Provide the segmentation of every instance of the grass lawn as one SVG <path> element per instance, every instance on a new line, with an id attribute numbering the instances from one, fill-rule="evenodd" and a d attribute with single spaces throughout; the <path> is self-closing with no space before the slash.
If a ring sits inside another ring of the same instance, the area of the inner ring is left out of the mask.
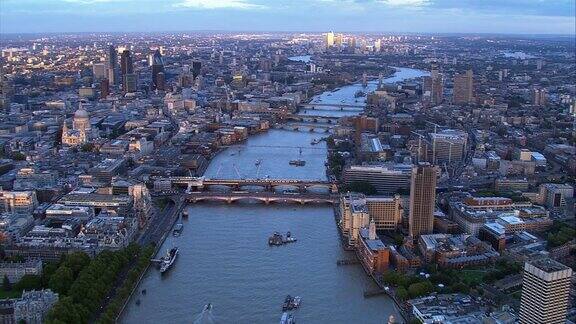
<path id="1" fill-rule="evenodd" d="M 467 285 L 474 284 L 472 283 L 478 284 L 482 282 L 483 276 L 488 272 L 485 270 L 460 270 L 459 274 L 464 283 L 469 284 Z"/>

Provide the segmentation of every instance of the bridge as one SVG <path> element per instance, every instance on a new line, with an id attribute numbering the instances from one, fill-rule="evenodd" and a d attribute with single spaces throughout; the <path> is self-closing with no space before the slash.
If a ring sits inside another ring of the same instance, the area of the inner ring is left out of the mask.
<path id="1" fill-rule="evenodd" d="M 310 124 L 292 123 L 288 123 L 286 124 L 275 124 L 272 126 L 276 129 L 279 129 L 297 131 L 306 130 L 310 132 L 315 132 L 316 130 L 320 130 L 324 132 L 324 133 L 328 133 L 334 126 L 333 125 L 321 124 Z"/>
<path id="2" fill-rule="evenodd" d="M 338 110 L 342 111 L 346 110 L 353 111 L 362 111 L 366 108 L 366 104 L 352 104 L 336 103 L 332 104 L 322 103 L 309 103 L 307 104 L 301 104 L 300 107 L 310 110 Z"/>
<path id="3" fill-rule="evenodd" d="M 336 124 L 340 118 L 341 117 L 332 116 L 310 115 L 303 115 L 291 114 L 284 117 L 285 120 L 300 122 L 324 123 L 332 124 L 332 123 Z"/>
<path id="4" fill-rule="evenodd" d="M 188 188 L 187 192 L 196 191 L 206 191 L 212 186 L 225 186 L 230 188 L 235 191 L 239 191 L 246 187 L 260 187 L 267 191 L 275 191 L 280 187 L 287 187 L 296 189 L 300 192 L 305 192 L 313 188 L 322 188 L 326 189 L 332 193 L 337 193 L 338 191 L 336 184 L 328 181 L 316 180 L 279 179 L 212 179 L 201 177 L 180 176 L 162 177 L 151 176 L 151 180 L 155 181 L 162 180 L 170 181 L 172 185 L 176 184 L 181 185 L 186 185 Z"/>
<path id="5" fill-rule="evenodd" d="M 333 204 L 337 202 L 337 195 L 329 194 L 296 193 L 257 192 L 236 192 L 193 192 L 186 194 L 185 198 L 188 202 L 195 203 L 205 201 L 216 201 L 225 202 L 230 204 L 234 202 L 243 201 L 258 201 L 266 204 L 275 203 L 298 203 L 302 204 L 319 203 L 324 203 Z"/>

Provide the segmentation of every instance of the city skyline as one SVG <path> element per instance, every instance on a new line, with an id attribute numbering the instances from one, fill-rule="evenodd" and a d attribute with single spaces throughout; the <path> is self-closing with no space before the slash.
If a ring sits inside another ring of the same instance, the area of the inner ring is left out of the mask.
<path id="1" fill-rule="evenodd" d="M 0 9 L 0 33 L 77 32 L 152 32 L 175 31 L 254 31 L 319 32 L 330 30 L 350 32 L 425 33 L 487 33 L 510 34 L 574 34 L 576 4 L 569 0 L 556 1 L 522 0 L 488 1 L 408 0 L 347 0 L 343 1 L 325 0 L 300 1 L 236 0 L 172 0 L 159 3 L 147 0 L 141 1 L 135 6 L 134 0 L 51 0 L 47 1 L 29 0 L 20 1 L 4 0 Z"/>

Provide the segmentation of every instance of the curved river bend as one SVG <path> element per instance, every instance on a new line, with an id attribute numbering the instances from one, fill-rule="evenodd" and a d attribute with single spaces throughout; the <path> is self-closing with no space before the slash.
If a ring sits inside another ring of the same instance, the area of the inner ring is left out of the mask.
<path id="1" fill-rule="evenodd" d="M 280 205 L 204 203 L 187 207 L 191 216 L 185 221 L 181 237 L 168 236 L 161 249 L 161 254 L 176 244 L 180 249 L 180 255 L 170 272 L 162 276 L 154 267 L 149 269 L 137 290 L 147 289 L 147 295 L 135 294 L 120 319 L 124 323 L 278 323 L 281 315 L 281 306 L 286 294 L 302 296 L 302 306 L 294 314 L 298 323 L 385 323 L 390 315 L 400 318 L 393 302 L 385 296 L 364 299 L 363 291 L 376 288 L 360 265 L 336 266 L 336 260 L 354 258 L 353 254 L 342 250 L 332 207 L 325 205 Z M 325 179 L 324 163 L 327 154 L 325 141 L 313 146 L 310 142 L 326 135 L 318 133 L 271 130 L 266 133 L 250 137 L 246 143 L 227 149 L 214 158 L 206 172 L 206 176 L 216 178 L 258 177 L 312 179 Z M 357 84 L 343 87 L 336 91 L 317 95 L 312 101 L 319 103 L 355 103 L 354 95 L 358 90 L 371 91 L 376 87 L 376 82 L 371 82 L 366 89 Z M 267 237 L 274 231 L 292 231 L 298 243 L 272 248 L 267 245 Z M 385 80 L 390 83 L 426 75 L 424 71 L 399 68 L 395 75 Z M 307 163 L 302 167 L 289 166 L 288 161 L 299 157 L 299 147 L 302 147 L 302 157 Z M 312 114 L 338 116 L 355 112 L 315 110 Z M 206 303 L 214 304 L 212 312 L 201 312 Z M 259 169 L 254 162 L 258 159 L 263 160 Z"/>

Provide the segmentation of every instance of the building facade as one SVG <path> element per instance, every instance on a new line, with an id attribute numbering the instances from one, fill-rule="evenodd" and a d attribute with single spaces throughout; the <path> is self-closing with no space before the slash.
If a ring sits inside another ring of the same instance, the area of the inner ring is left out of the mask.
<path id="1" fill-rule="evenodd" d="M 427 234 L 432 233 L 433 229 L 436 189 L 436 182 L 437 172 L 436 168 L 428 164 L 421 163 L 420 165 L 414 167 L 412 172 L 410 192 L 409 230 L 410 237 L 416 238 L 422 234 Z"/>
<path id="2" fill-rule="evenodd" d="M 572 269 L 558 262 L 548 258 L 526 262 L 524 266 L 523 279 L 523 284 L 520 309 L 520 324 L 545 323 L 565 323 L 567 312 Z"/>

